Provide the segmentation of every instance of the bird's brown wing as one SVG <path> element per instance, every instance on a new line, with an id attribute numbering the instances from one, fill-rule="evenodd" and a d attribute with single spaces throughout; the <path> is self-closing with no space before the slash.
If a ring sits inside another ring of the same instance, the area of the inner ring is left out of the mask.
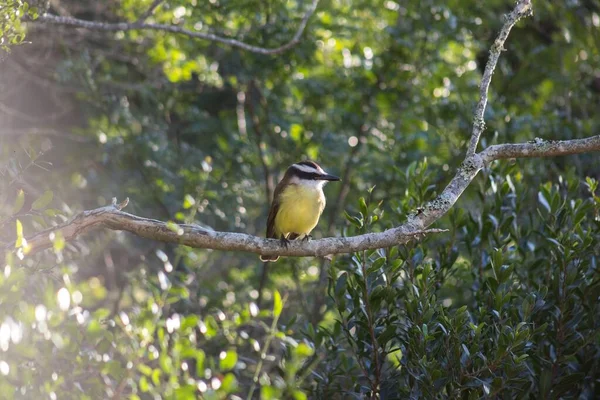
<path id="1" fill-rule="evenodd" d="M 280 205 L 279 198 L 282 190 L 282 186 L 278 184 L 275 189 L 272 203 L 270 208 L 269 215 L 267 221 L 267 225 L 266 238 L 274 238 L 279 239 L 279 237 L 276 237 L 275 230 L 275 221 Z"/>

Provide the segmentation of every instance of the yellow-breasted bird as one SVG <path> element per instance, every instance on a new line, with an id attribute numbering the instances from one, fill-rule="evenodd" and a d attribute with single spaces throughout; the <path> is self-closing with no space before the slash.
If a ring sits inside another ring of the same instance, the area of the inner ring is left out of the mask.
<path id="1" fill-rule="evenodd" d="M 289 241 L 300 238 L 306 240 L 310 239 L 310 233 L 317 224 L 324 208 L 326 201 L 323 191 L 324 184 L 329 181 L 340 181 L 339 177 L 326 173 L 317 163 L 310 161 L 304 161 L 291 165 L 287 170 L 283 178 L 276 187 L 267 222 L 267 238 L 280 239 L 285 247 Z M 280 256 L 260 256 L 262 261 L 276 261 Z"/>

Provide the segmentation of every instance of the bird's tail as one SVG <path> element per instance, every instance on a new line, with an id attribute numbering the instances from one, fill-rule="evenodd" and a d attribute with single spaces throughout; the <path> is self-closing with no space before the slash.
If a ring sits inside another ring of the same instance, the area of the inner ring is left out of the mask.
<path id="1" fill-rule="evenodd" d="M 261 255 L 260 258 L 261 261 L 266 262 L 274 262 L 278 260 L 279 258 L 279 256 L 275 255 Z"/>

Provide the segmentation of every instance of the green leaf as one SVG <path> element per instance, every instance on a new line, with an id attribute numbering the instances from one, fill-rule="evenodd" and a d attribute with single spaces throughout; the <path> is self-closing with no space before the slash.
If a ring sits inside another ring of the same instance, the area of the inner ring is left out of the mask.
<path id="1" fill-rule="evenodd" d="M 23 207 L 25 198 L 24 192 L 21 188 L 17 194 L 14 205 L 13 206 L 12 214 L 14 215 L 18 213 L 22 208 Z"/>
<path id="2" fill-rule="evenodd" d="M 189 399 L 195 397 L 196 391 L 196 387 L 190 384 L 187 384 L 176 389 L 174 393 L 174 398 L 179 399 Z"/>
<path id="3" fill-rule="evenodd" d="M 124 373 L 125 369 L 121 364 L 120 362 L 114 360 L 110 360 L 110 361 L 106 363 L 103 369 L 104 374 L 108 374 L 111 376 L 115 379 L 118 379 L 122 377 Z"/>
<path id="4" fill-rule="evenodd" d="M 234 368 L 238 360 L 238 356 L 236 351 L 232 349 L 221 355 L 219 363 L 220 369 L 224 371 L 231 370 Z"/>
<path id="5" fill-rule="evenodd" d="M 357 217 L 348 214 L 348 212 L 344 211 L 345 216 L 348 221 L 358 228 L 362 228 L 363 224 L 363 220 Z"/>
<path id="6" fill-rule="evenodd" d="M 295 352 L 299 357 L 304 358 L 311 356 L 314 352 L 313 348 L 303 342 L 299 343 L 295 350 Z"/>
<path id="7" fill-rule="evenodd" d="M 205 355 L 204 351 L 200 349 L 198 349 L 198 351 L 196 355 L 196 366 L 197 376 L 199 377 L 203 377 L 204 375 L 204 364 L 206 356 Z"/>
<path id="8" fill-rule="evenodd" d="M 38 18 L 39 14 L 38 8 L 36 7 L 30 7 L 28 11 L 30 18 L 34 20 Z M 26 2 L 25 4 L 27 4 Z"/>
<path id="9" fill-rule="evenodd" d="M 151 378 L 153 383 L 155 386 L 159 386 L 160 384 L 160 378 L 162 371 L 159 369 L 157 368 L 153 370 Z"/>
<path id="10" fill-rule="evenodd" d="M 184 198 L 183 207 L 184 209 L 188 209 L 194 206 L 196 203 L 195 199 L 190 195 L 188 194 L 186 194 Z"/>
<path id="11" fill-rule="evenodd" d="M 296 142 L 300 142 L 301 136 L 303 129 L 304 128 L 300 125 L 296 124 L 292 124 L 290 127 L 290 137 Z"/>
<path id="12" fill-rule="evenodd" d="M 15 248 L 18 248 L 22 247 L 23 243 L 23 227 L 21 222 L 18 218 L 16 221 L 16 232 L 17 238 L 15 244 Z"/>
<path id="13" fill-rule="evenodd" d="M 142 376 L 139 381 L 139 388 L 142 393 L 148 392 L 149 388 L 149 384 L 145 376 Z"/>
<path id="14" fill-rule="evenodd" d="M 44 215 L 48 216 L 49 217 L 55 217 L 60 214 L 60 210 L 54 209 L 47 209 L 45 210 L 44 211 Z"/>
<path id="15" fill-rule="evenodd" d="M 57 253 L 58 253 L 64 249 L 66 242 L 63 236 L 61 231 L 56 231 L 51 241 L 52 241 L 53 245 L 53 250 Z"/>
<path id="16" fill-rule="evenodd" d="M 336 298 L 339 297 L 343 296 L 346 290 L 347 283 L 348 277 L 348 273 L 344 270 L 339 276 L 336 282 L 335 289 L 334 293 L 335 293 Z"/>
<path id="17" fill-rule="evenodd" d="M 178 235 L 182 235 L 183 233 L 183 229 L 176 223 L 172 221 L 167 221 L 166 224 L 167 229 L 168 229 L 178 234 Z"/>
<path id="18" fill-rule="evenodd" d="M 557 384 L 553 385 L 552 392 L 552 399 L 559 399 L 563 393 L 567 392 L 582 383 L 585 376 L 583 373 L 571 373 L 573 374 L 563 376 Z"/>
<path id="19" fill-rule="evenodd" d="M 273 313 L 276 318 L 278 318 L 279 317 L 281 313 L 283 308 L 283 304 L 282 299 L 280 294 L 276 289 L 273 294 L 274 296 L 274 304 Z"/>
<path id="20" fill-rule="evenodd" d="M 159 364 L 162 369 L 166 374 L 170 374 L 172 372 L 173 368 L 173 360 L 168 354 L 164 353 L 159 356 Z"/>
<path id="21" fill-rule="evenodd" d="M 385 348 L 385 345 L 392 339 L 397 336 L 396 330 L 397 330 L 395 325 L 391 324 L 386 327 L 384 331 L 377 336 L 377 341 L 379 345 Z M 401 356 L 401 351 L 399 351 L 398 356 Z"/>
<path id="22" fill-rule="evenodd" d="M 545 209 L 549 212 L 551 212 L 551 207 L 549 203 L 544 194 L 541 190 L 539 193 L 538 191 L 538 199 L 539 203 L 543 205 Z"/>
<path id="23" fill-rule="evenodd" d="M 34 210 L 41 210 L 43 209 L 50 204 L 53 199 L 53 192 L 49 190 L 46 190 L 39 198 L 34 201 L 31 207 Z"/>
<path id="24" fill-rule="evenodd" d="M 275 387 L 271 386 L 262 386 L 261 389 L 260 395 L 260 399 L 267 400 L 275 399 L 279 399 L 280 397 L 278 391 Z"/>
<path id="25" fill-rule="evenodd" d="M 139 364 L 137 367 L 139 371 L 143 374 L 147 376 L 150 376 L 152 372 L 152 368 L 144 364 Z"/>
<path id="26" fill-rule="evenodd" d="M 295 391 L 294 389 L 293 396 L 294 400 L 307 400 L 307 395 L 303 392 L 297 389 Z"/>
<path id="27" fill-rule="evenodd" d="M 371 273 L 372 272 L 377 271 L 385 264 L 386 260 L 386 258 L 384 257 L 380 257 L 371 264 L 367 270 L 367 273 Z"/>
<path id="28" fill-rule="evenodd" d="M 23 235 L 23 227 L 21 222 L 18 218 L 16 221 L 16 231 L 17 237 L 22 237 Z"/>
<path id="29" fill-rule="evenodd" d="M 387 354 L 387 359 L 397 368 L 401 365 L 402 353 L 402 349 L 398 348 Z M 378 341 L 379 343 L 379 338 Z"/>
<path id="30" fill-rule="evenodd" d="M 222 381 L 221 389 L 227 393 L 232 393 L 238 390 L 238 383 L 237 379 L 233 373 L 230 373 L 226 374 Z"/>
<path id="31" fill-rule="evenodd" d="M 199 319 L 197 315 L 189 315 L 183 319 L 183 321 L 181 324 L 181 331 L 183 331 L 186 329 L 194 327 L 198 324 Z"/>
<path id="32" fill-rule="evenodd" d="M 543 369 L 539 375 L 539 384 L 540 398 L 548 398 L 552 384 L 552 374 L 550 370 L 548 369 Z"/>
<path id="33" fill-rule="evenodd" d="M 368 208 L 364 197 L 360 197 L 359 202 L 359 204 L 360 210 L 365 218 L 368 214 Z"/>

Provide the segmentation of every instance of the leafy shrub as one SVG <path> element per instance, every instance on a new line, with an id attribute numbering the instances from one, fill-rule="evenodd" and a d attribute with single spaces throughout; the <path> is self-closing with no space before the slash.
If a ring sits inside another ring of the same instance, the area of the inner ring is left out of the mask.
<path id="1" fill-rule="evenodd" d="M 600 228 L 597 182 L 590 178 L 581 186 L 573 175 L 531 191 L 519 178 L 516 168 L 498 164 L 480 179 L 493 184 L 469 198 L 469 212 L 457 207 L 444 219 L 451 232 L 401 246 L 338 257 L 330 267 L 328 294 L 332 306 L 321 324 L 315 327 L 300 314 L 290 319 L 279 291 L 272 291 L 273 310 L 260 310 L 255 301 L 240 302 L 230 298 L 225 307 L 208 306 L 201 287 L 188 286 L 191 274 L 175 270 L 165 253 L 157 254 L 165 265 L 154 273 L 142 267 L 139 281 L 146 290 L 133 295 L 137 303 L 121 310 L 107 300 L 108 292 L 97 278 L 81 281 L 74 280 L 74 266 L 64 262 L 65 242 L 55 237 L 53 253 L 61 268 L 45 268 L 52 258 L 29 257 L 25 252 L 8 252 L 4 272 L 0 277 L 1 331 L 3 392 L 13 398 L 87 398 L 118 397 L 139 398 L 246 397 L 250 392 L 261 398 L 477 398 L 486 397 L 593 398 L 597 396 L 599 305 L 600 284 L 597 272 Z M 347 235 L 379 230 L 405 217 L 405 209 L 435 196 L 435 190 L 421 191 L 416 186 L 428 183 L 431 175 L 425 162 L 407 167 L 408 196 L 396 204 L 396 213 L 384 213 L 375 188 L 358 203 L 356 213 L 348 212 Z M 47 193 L 33 203 L 28 213 L 39 212 L 48 218 L 52 198 Z M 12 210 L 23 215 L 18 195 Z"/>

